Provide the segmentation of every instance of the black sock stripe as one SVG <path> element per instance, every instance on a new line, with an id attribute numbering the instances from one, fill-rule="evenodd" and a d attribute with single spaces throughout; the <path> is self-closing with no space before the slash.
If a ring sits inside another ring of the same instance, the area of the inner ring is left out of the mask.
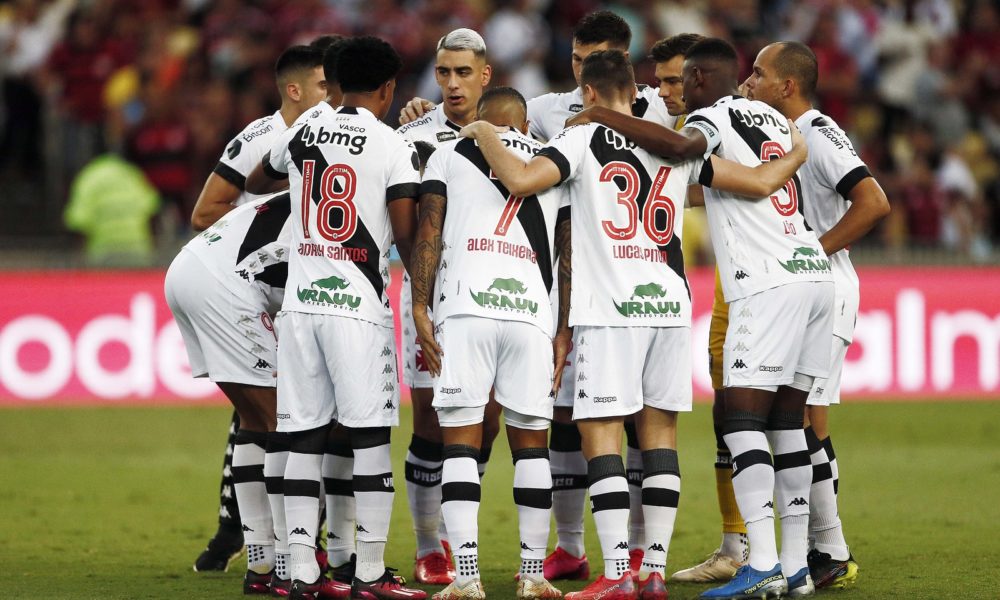
<path id="1" fill-rule="evenodd" d="M 603 494 L 591 495 L 591 506 L 594 513 L 606 510 L 615 510 L 617 509 L 628 510 L 630 506 L 630 496 L 628 492 L 608 492 Z"/>
<path id="2" fill-rule="evenodd" d="M 673 508 L 677 508 L 679 503 L 679 491 L 664 488 L 652 487 L 647 487 L 642 490 L 642 504 L 647 505 Z"/>
<path id="3" fill-rule="evenodd" d="M 234 444 L 253 444 L 262 448 L 266 448 L 267 438 L 267 432 L 258 432 L 241 429 L 237 431 L 237 432 L 234 438 Z"/>
<path id="4" fill-rule="evenodd" d="M 477 462 L 480 463 L 486 463 L 488 462 L 492 452 L 492 446 L 488 446 L 480 448 L 479 455 Z"/>
<path id="5" fill-rule="evenodd" d="M 778 454 L 774 456 L 774 470 L 777 472 L 785 469 L 801 467 L 811 466 L 811 462 L 809 454 L 807 450 L 798 451 L 784 454 Z"/>
<path id="6" fill-rule="evenodd" d="M 800 412 L 778 411 L 771 411 L 768 416 L 767 429 L 772 431 L 779 430 L 799 430 L 803 428 L 804 418 L 804 414 Z"/>
<path id="7" fill-rule="evenodd" d="M 261 482 L 265 481 L 263 469 L 263 464 L 253 464 L 255 465 L 237 466 L 230 467 L 234 484 Z"/>
<path id="8" fill-rule="evenodd" d="M 814 484 L 831 479 L 833 478 L 831 465 L 825 462 L 817 465 L 813 465 L 813 471 L 812 484 Z"/>
<path id="9" fill-rule="evenodd" d="M 635 423 L 626 422 L 624 425 L 627 446 L 631 449 L 639 451 L 640 447 L 638 440 L 638 436 Z"/>
<path id="10" fill-rule="evenodd" d="M 804 433 L 810 454 L 813 454 L 822 449 L 823 447 L 811 426 L 804 428 Z"/>
<path id="11" fill-rule="evenodd" d="M 734 470 L 733 477 L 737 476 L 746 469 L 754 465 L 761 464 L 772 467 L 771 454 L 766 450 L 750 450 L 734 457 Z"/>
<path id="12" fill-rule="evenodd" d="M 320 495 L 320 482 L 315 480 L 289 479 L 285 478 L 283 484 L 283 489 L 285 497 L 294 496 L 300 496 L 313 497 L 318 499 Z"/>
<path id="13" fill-rule="evenodd" d="M 273 494 L 275 495 L 284 493 L 284 480 L 283 476 L 277 476 L 275 477 L 265 477 L 265 487 L 268 494 Z"/>
<path id="14" fill-rule="evenodd" d="M 641 486 L 644 475 L 643 469 L 626 469 L 626 478 L 629 485 L 636 485 Z"/>
<path id="15" fill-rule="evenodd" d="M 588 461 L 588 480 L 590 485 L 609 477 L 613 477 L 618 476 L 625 477 L 625 468 L 621 456 L 614 454 L 609 454 L 595 457 Z"/>
<path id="16" fill-rule="evenodd" d="M 553 475 L 553 491 L 563 491 L 581 489 L 585 489 L 588 487 L 586 475 L 579 474 L 575 475 Z"/>
<path id="17" fill-rule="evenodd" d="M 724 417 L 722 429 L 724 435 L 742 431 L 753 431 L 764 432 L 767 424 L 767 416 L 747 411 L 727 411 Z"/>
<path id="18" fill-rule="evenodd" d="M 363 492 L 394 492 L 393 479 L 393 475 L 390 471 L 385 473 L 370 475 L 354 475 L 352 480 L 353 490 L 355 494 Z"/>
<path id="19" fill-rule="evenodd" d="M 512 451 L 512 459 L 515 464 L 520 460 L 542 459 L 549 460 L 549 452 L 548 448 L 524 448 L 522 449 Z"/>
<path id="20" fill-rule="evenodd" d="M 428 468 L 408 462 L 404 465 L 405 481 L 424 487 L 431 487 L 441 485 L 442 467 Z"/>
<path id="21" fill-rule="evenodd" d="M 267 434 L 266 451 L 268 453 L 273 453 L 286 452 L 290 451 L 291 443 L 291 438 L 290 433 L 270 432 Z"/>
<path id="22" fill-rule="evenodd" d="M 830 462 L 836 461 L 836 455 L 832 443 L 831 439 L 829 436 L 821 442 L 829 458 Z"/>
<path id="23" fill-rule="evenodd" d="M 415 457 L 427 462 L 441 462 L 443 453 L 443 444 L 438 442 L 434 442 L 418 436 L 414 434 L 411 438 L 410 444 L 408 448 L 409 452 Z"/>
<path id="24" fill-rule="evenodd" d="M 472 446 L 464 445 L 454 444 L 444 446 L 442 455 L 444 460 L 451 458 L 471 458 L 479 463 L 480 449 Z"/>
<path id="25" fill-rule="evenodd" d="M 516 505 L 539 509 L 551 509 L 552 505 L 552 489 L 528 488 L 519 488 L 515 487 L 513 490 L 513 497 Z"/>
<path id="26" fill-rule="evenodd" d="M 481 502 L 481 487 L 479 483 L 467 482 L 450 482 L 442 484 L 442 503 L 452 501 L 460 501 Z"/>
<path id="27" fill-rule="evenodd" d="M 560 452 L 577 452 L 582 450 L 582 439 L 576 424 L 570 424 L 560 423 L 553 421 L 551 425 L 551 431 L 549 443 L 550 450 Z"/>
<path id="28" fill-rule="evenodd" d="M 290 452 L 301 454 L 318 455 L 325 454 L 330 424 L 310 430 L 292 433 L 290 439 Z"/>
<path id="29" fill-rule="evenodd" d="M 666 474 L 680 476 L 678 456 L 676 449 L 664 448 L 658 448 L 642 452 L 643 466 L 643 470 L 646 477 Z"/>
<path id="30" fill-rule="evenodd" d="M 351 430 L 351 447 L 355 450 L 372 448 L 390 444 L 391 431 L 389 427 L 375 427 L 373 428 L 356 428 Z"/>
<path id="31" fill-rule="evenodd" d="M 353 458 L 354 454 L 351 444 L 340 441 L 336 442 L 328 442 L 326 449 L 326 454 L 327 454 L 343 458 Z"/>
<path id="32" fill-rule="evenodd" d="M 839 488 L 839 478 L 835 479 L 833 479 L 833 486 L 835 495 L 838 494 Z"/>
<path id="33" fill-rule="evenodd" d="M 325 478 L 323 480 L 325 491 L 327 495 L 342 496 L 353 496 L 353 479 Z"/>

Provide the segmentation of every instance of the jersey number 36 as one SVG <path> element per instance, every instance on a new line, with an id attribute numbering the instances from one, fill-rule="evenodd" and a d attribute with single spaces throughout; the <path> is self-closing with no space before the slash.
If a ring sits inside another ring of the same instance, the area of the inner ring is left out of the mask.
<path id="1" fill-rule="evenodd" d="M 616 177 L 621 177 L 625 183 L 624 188 L 617 193 L 617 203 L 625 207 L 628 221 L 621 227 L 610 220 L 601 221 L 603 229 L 610 238 L 620 241 L 629 240 L 636 236 L 639 217 L 639 209 L 637 200 L 640 190 L 640 179 L 635 166 L 625 162 L 616 161 L 606 164 L 599 176 L 600 182 L 611 182 Z M 656 245 L 665 245 L 671 241 L 673 234 L 676 208 L 672 200 L 663 193 L 671 168 L 662 165 L 657 173 L 650 191 L 643 206 L 641 219 L 645 233 Z M 662 211 L 666 217 L 662 227 L 658 227 L 656 223 L 657 211 Z"/>

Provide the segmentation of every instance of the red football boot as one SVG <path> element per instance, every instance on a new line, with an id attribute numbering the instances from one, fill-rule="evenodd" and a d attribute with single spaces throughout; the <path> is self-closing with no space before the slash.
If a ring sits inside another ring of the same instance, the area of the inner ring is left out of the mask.
<path id="1" fill-rule="evenodd" d="M 555 551 L 545 558 L 543 564 L 543 575 L 548 581 L 563 580 L 589 580 L 590 572 L 589 563 L 585 554 L 577 558 L 558 546 Z"/>
<path id="2" fill-rule="evenodd" d="M 414 577 L 417 583 L 435 585 L 447 585 L 454 581 L 456 573 L 454 568 L 444 552 L 435 552 L 416 559 L 414 571 Z"/>
<path id="3" fill-rule="evenodd" d="M 630 573 L 626 573 L 618 579 L 611 580 L 602 575 L 594 582 L 589 585 L 583 590 L 576 592 L 570 592 L 565 595 L 565 600 L 637 600 L 638 596 L 633 577 Z"/>
<path id="4" fill-rule="evenodd" d="M 652 573 L 645 579 L 640 581 L 638 595 L 639 600 L 668 600 L 668 592 L 663 577 L 658 573 Z"/>

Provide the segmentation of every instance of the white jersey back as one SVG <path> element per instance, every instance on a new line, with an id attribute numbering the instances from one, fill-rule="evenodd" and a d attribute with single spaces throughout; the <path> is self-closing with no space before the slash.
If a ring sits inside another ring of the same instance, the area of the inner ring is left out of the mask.
<path id="1" fill-rule="evenodd" d="M 756 200 L 707 188 L 705 192 L 706 207 L 712 240 L 726 303 L 781 285 L 803 281 L 831 281 L 830 262 L 802 215 L 802 188 L 797 175 L 773 196 Z M 683 127 L 702 131 L 708 143 L 707 158 L 712 154 L 751 167 L 784 155 L 792 144 L 786 118 L 768 105 L 738 96 L 726 96 L 711 106 L 690 113 Z"/>
<path id="2" fill-rule="evenodd" d="M 442 234 L 443 252 L 435 290 L 437 296 L 433 313 L 438 323 L 452 315 L 475 315 L 493 319 L 521 321 L 535 325 L 551 337 L 554 321 L 548 297 L 553 284 L 554 235 L 557 215 L 563 194 L 557 188 L 536 196 L 521 198 L 512 196 L 494 175 L 473 139 L 463 139 L 442 145 L 429 159 L 420 192 L 442 195 L 449 200 Z M 529 160 L 542 149 L 542 144 L 516 131 L 501 133 L 504 145 L 524 160 Z"/>
<path id="3" fill-rule="evenodd" d="M 797 119 L 796 124 L 805 138 L 809 152 L 809 158 L 799 171 L 803 194 L 802 208 L 806 221 L 820 237 L 840 221 L 850 206 L 849 193 L 860 181 L 871 176 L 869 169 L 857 154 L 847 136 L 832 119 L 812 108 Z M 859 293 L 859 280 L 849 256 L 849 250 L 845 248 L 830 257 L 835 284 L 837 316 L 833 333 L 849 341 L 852 339 L 853 329 Z"/>
<path id="4" fill-rule="evenodd" d="M 289 216 L 290 212 L 289 192 L 280 192 L 247 203 L 229 212 L 210 227 L 187 243 L 182 250 L 194 254 L 227 290 L 237 295 L 242 295 L 248 286 L 258 286 L 272 299 L 285 288 L 288 269 L 288 254 L 290 234 Z"/>
<path id="5" fill-rule="evenodd" d="M 582 110 L 583 106 L 582 92 L 579 87 L 571 92 L 545 94 L 527 101 L 527 114 L 529 121 L 529 133 L 537 139 L 546 140 L 551 139 L 564 129 L 566 120 Z M 670 116 L 662 99 L 658 97 L 657 89 L 644 85 L 638 85 L 636 100 L 632 107 L 633 116 L 654 122 L 673 129 L 677 118 Z"/>
<path id="6" fill-rule="evenodd" d="M 228 144 L 213 172 L 243 191 L 235 202 L 236 207 L 264 196 L 245 192 L 246 178 L 270 149 L 276 140 L 287 128 L 280 111 L 271 115 L 255 120 L 248 125 L 236 136 Z"/>
<path id="7" fill-rule="evenodd" d="M 570 325 L 605 326 L 686 327 L 691 325 L 691 303 L 681 247 L 683 211 L 688 185 L 696 182 L 703 161 L 699 159 L 674 165 L 643 150 L 611 129 L 592 123 L 568 128 L 554 138 L 539 154 L 552 160 L 559 167 L 561 179 L 568 192 L 572 227 L 572 281 Z"/>
<path id="8" fill-rule="evenodd" d="M 292 207 L 292 234 L 289 263 L 289 278 L 283 305 L 285 311 L 345 316 L 368 321 L 387 327 L 392 327 L 392 315 L 388 298 L 391 233 L 387 204 L 396 199 L 416 196 L 419 185 L 417 156 L 414 147 L 364 108 L 341 107 L 333 111 L 322 110 L 289 129 L 263 161 L 264 171 L 276 179 L 288 176 Z"/>
<path id="9" fill-rule="evenodd" d="M 420 118 L 398 128 L 397 133 L 414 143 L 421 141 L 436 147 L 444 142 L 456 140 L 461 127 L 449 120 L 440 103 Z"/>

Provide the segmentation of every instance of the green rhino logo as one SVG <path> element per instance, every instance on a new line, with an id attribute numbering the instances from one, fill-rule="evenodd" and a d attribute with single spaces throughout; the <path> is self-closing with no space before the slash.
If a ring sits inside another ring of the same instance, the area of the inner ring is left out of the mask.
<path id="1" fill-rule="evenodd" d="M 502 292 L 504 291 L 516 294 L 524 294 L 527 290 L 523 283 L 513 278 L 496 278 L 493 282 L 487 289 L 487 291 L 497 290 Z"/>
<path id="2" fill-rule="evenodd" d="M 809 247 L 800 247 L 795 249 L 792 257 L 793 259 L 800 255 L 806 257 L 816 257 L 820 255 L 819 251 L 817 249 Z"/>
<path id="3" fill-rule="evenodd" d="M 351 284 L 348 280 L 340 278 L 336 276 L 331 276 L 326 278 L 313 281 L 311 285 L 322 289 L 333 290 L 340 290 L 345 289 Z"/>
<path id="4" fill-rule="evenodd" d="M 630 299 L 641 298 L 663 298 L 666 294 L 666 290 L 658 284 L 654 283 L 650 283 L 642 285 L 636 285 L 630 298 Z"/>

